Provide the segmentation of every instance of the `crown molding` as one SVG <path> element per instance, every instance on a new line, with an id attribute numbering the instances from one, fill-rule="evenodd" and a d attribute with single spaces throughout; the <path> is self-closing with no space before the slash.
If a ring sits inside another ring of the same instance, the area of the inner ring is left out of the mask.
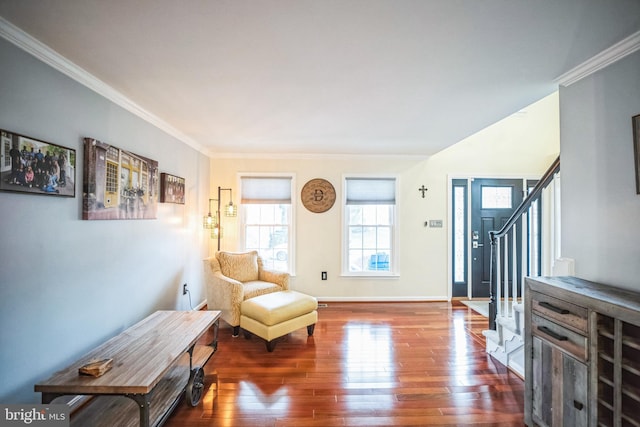
<path id="1" fill-rule="evenodd" d="M 555 83 L 561 86 L 569 86 L 586 77 L 629 55 L 640 49 L 640 30 L 596 55 L 583 63 L 563 74 L 555 79 Z"/>
<path id="2" fill-rule="evenodd" d="M 112 87 L 41 42 L 0 16 L 0 36 L 41 61 L 93 91 L 173 137 L 208 156 L 212 154 L 204 146 L 186 135 L 166 122 L 142 107 Z"/>
<path id="3" fill-rule="evenodd" d="M 225 153 L 217 152 L 210 154 L 212 159 L 271 159 L 276 160 L 280 159 L 285 160 L 319 160 L 323 159 L 332 160 L 350 160 L 366 158 L 369 159 L 382 159 L 405 160 L 425 160 L 431 157 L 431 155 L 421 154 L 351 154 L 329 153 Z"/>

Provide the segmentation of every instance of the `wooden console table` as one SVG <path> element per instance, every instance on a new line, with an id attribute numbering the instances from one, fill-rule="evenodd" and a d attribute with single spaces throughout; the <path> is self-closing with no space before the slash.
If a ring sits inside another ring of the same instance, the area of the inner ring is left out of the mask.
<path id="1" fill-rule="evenodd" d="M 525 282 L 525 423 L 530 426 L 577 426 L 581 427 L 616 426 L 640 427 L 639 413 L 640 403 L 640 293 L 599 284 L 573 277 L 528 277 Z"/>
<path id="2" fill-rule="evenodd" d="M 126 426 L 139 424 L 144 427 L 161 425 L 175 407 L 184 391 L 193 407 L 201 399 L 204 374 L 202 367 L 217 349 L 218 324 L 220 311 L 158 311 L 101 345 L 66 368 L 53 374 L 50 378 L 35 385 L 35 392 L 42 392 L 42 403 L 49 403 L 60 396 L 69 395 L 90 395 L 99 396 L 86 404 L 72 417 L 71 424 L 84 425 Z M 78 369 L 87 363 L 108 358 L 114 359 L 112 368 L 100 377 L 79 375 Z M 211 326 L 215 326 L 213 342 L 207 346 L 195 344 Z"/>

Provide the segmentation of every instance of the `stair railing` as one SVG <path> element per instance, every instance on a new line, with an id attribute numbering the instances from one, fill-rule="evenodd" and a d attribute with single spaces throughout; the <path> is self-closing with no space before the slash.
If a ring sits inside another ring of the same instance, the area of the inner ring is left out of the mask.
<path id="1" fill-rule="evenodd" d="M 516 312 L 524 283 L 525 276 L 539 276 L 541 271 L 541 255 L 543 233 L 540 221 L 543 191 L 553 182 L 560 169 L 560 158 L 558 157 L 500 230 L 489 232 L 491 245 L 490 288 L 489 319 L 489 329 L 497 330 L 496 320 L 500 318 L 512 319 L 516 324 L 516 329 L 522 333 Z"/>

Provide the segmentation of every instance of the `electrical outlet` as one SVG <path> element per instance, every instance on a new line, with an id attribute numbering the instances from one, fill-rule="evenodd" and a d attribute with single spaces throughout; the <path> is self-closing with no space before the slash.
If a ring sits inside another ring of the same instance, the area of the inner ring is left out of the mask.
<path id="1" fill-rule="evenodd" d="M 321 272 L 321 280 L 327 280 L 327 273 L 328 272 L 325 271 Z"/>
<path id="2" fill-rule="evenodd" d="M 187 294 L 187 284 L 185 283 L 184 282 L 183 287 L 182 294 L 185 295 Z"/>

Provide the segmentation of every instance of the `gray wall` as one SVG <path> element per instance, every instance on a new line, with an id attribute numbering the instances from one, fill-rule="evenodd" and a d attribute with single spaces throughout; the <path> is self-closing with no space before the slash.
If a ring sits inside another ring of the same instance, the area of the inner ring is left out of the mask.
<path id="1" fill-rule="evenodd" d="M 640 113 L 640 52 L 637 52 L 560 91 L 561 164 L 562 172 L 562 255 L 576 260 L 576 275 L 586 279 L 640 291 L 640 195 L 636 195 L 631 117 Z"/>
<path id="2" fill-rule="evenodd" d="M 208 251 L 200 223 L 209 195 L 209 158 L 75 82 L 0 38 L 0 128 L 77 149 L 76 198 L 66 198 L 0 192 L 0 403 L 39 402 L 40 395 L 33 392 L 33 384 L 71 362 L 93 347 L 158 309 L 190 309 L 189 299 L 180 292 L 181 283 L 187 282 L 191 290 L 191 303 L 194 307 L 205 299 L 202 284 L 201 260 Z M 82 137 L 93 137 L 158 161 L 160 171 L 186 178 L 186 205 L 159 204 L 157 220 L 81 221 L 83 156 Z"/>

